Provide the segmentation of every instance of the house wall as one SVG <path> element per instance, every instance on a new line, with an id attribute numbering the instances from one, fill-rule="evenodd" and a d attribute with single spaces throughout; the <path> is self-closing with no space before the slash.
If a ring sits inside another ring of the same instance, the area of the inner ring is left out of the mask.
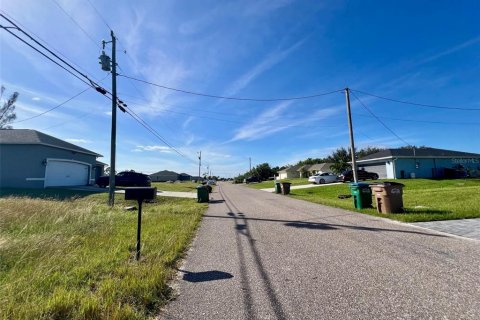
<path id="1" fill-rule="evenodd" d="M 408 158 L 404 159 L 397 159 L 395 165 L 397 178 L 401 178 L 403 169 L 405 178 L 410 178 L 412 173 L 414 173 L 416 178 L 435 178 L 434 173 L 432 169 L 448 168 L 452 168 L 456 165 L 462 165 L 466 169 L 468 169 L 473 176 L 477 176 L 480 172 L 480 158 Z"/>
<path id="2" fill-rule="evenodd" d="M 387 161 L 386 164 L 386 177 L 387 179 L 391 179 L 398 178 L 395 175 L 395 165 L 394 161 Z"/>
<path id="3" fill-rule="evenodd" d="M 0 187 L 27 188 L 44 188 L 44 182 L 46 166 L 43 161 L 48 158 L 74 160 L 89 163 L 94 167 L 96 162 L 96 157 L 93 155 L 89 155 L 52 147 L 39 145 L 11 145 L 5 144 L 0 146 Z M 90 179 L 94 179 L 93 170 L 90 173 Z"/>
<path id="4" fill-rule="evenodd" d="M 279 179 L 299 178 L 300 177 L 300 173 L 297 171 L 287 171 L 285 172 L 279 173 Z"/>
<path id="5" fill-rule="evenodd" d="M 164 173 L 166 174 L 156 174 L 150 175 L 151 181 L 156 182 L 175 181 L 179 179 L 179 175 L 174 173 L 170 174 L 168 173 Z"/>

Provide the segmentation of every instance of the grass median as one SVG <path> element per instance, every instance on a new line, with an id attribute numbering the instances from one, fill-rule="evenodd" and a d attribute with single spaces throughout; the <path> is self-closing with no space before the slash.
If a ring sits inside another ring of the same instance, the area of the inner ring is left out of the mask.
<path id="1" fill-rule="evenodd" d="M 355 210 L 353 206 L 353 201 L 351 198 L 345 199 L 339 199 L 337 195 L 346 194 L 350 194 L 348 184 L 332 185 L 327 185 L 313 188 L 292 190 L 290 196 L 300 199 L 321 204 L 389 218 L 406 222 L 413 222 L 443 220 L 471 218 L 480 218 L 480 179 L 433 180 L 425 179 L 400 179 L 395 181 L 405 184 L 403 198 L 405 213 L 397 214 L 381 214 L 377 213 L 376 209 L 369 209 Z"/>
<path id="2" fill-rule="evenodd" d="M 144 204 L 142 227 L 142 259 L 138 262 L 134 259 L 135 253 L 137 211 L 124 211 L 124 205 L 136 205 L 136 202 L 126 202 L 117 196 L 115 208 L 111 209 L 106 205 L 107 194 L 96 194 L 70 198 L 66 197 L 46 199 L 39 196 L 35 198 L 11 196 L 0 198 L 0 313 L 1 319 L 142 319 L 154 317 L 171 296 L 171 289 L 166 285 L 175 273 L 175 265 L 183 255 L 191 240 L 207 206 L 192 199 L 158 198 L 157 203 Z"/>

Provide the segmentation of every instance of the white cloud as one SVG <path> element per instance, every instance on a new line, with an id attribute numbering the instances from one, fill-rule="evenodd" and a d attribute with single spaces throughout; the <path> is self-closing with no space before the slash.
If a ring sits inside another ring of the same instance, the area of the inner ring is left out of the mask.
<path id="1" fill-rule="evenodd" d="M 64 139 L 68 142 L 73 143 L 88 144 L 92 143 L 92 141 L 84 139 L 70 138 L 66 138 L 68 139 Z"/>
<path id="2" fill-rule="evenodd" d="M 157 151 L 163 153 L 172 153 L 173 151 L 172 149 L 166 146 L 159 146 L 155 145 L 151 146 L 139 146 L 141 145 L 137 146 L 136 147 L 133 151 L 135 152 L 152 151 Z"/>
<path id="3" fill-rule="evenodd" d="M 32 100 L 35 101 L 39 101 L 42 99 L 38 97 L 33 97 Z"/>

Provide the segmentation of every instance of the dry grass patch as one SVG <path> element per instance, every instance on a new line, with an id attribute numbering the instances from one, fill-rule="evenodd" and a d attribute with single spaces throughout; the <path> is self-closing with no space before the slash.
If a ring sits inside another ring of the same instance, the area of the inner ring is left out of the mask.
<path id="1" fill-rule="evenodd" d="M 142 227 L 142 260 L 138 263 L 134 259 L 137 212 L 123 211 L 126 201 L 117 200 L 116 208 L 110 209 L 106 204 L 106 194 L 63 200 L 14 197 L 0 198 L 0 210 L 2 217 L 0 224 L 0 317 L 19 319 L 106 319 L 143 319 L 153 316 L 171 295 L 167 282 L 175 272 L 173 268 L 189 243 L 207 205 L 198 204 L 192 199 L 160 198 L 156 204 L 145 204 Z"/>

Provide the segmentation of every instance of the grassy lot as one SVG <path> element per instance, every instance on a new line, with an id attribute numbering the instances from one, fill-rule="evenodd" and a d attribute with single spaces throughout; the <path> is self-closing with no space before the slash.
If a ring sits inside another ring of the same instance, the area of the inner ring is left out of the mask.
<path id="1" fill-rule="evenodd" d="M 248 187 L 256 189 L 273 188 L 274 188 L 274 181 L 272 180 L 270 181 L 264 181 L 259 183 L 255 183 L 247 184 Z M 290 178 L 292 179 L 288 179 L 278 180 L 281 182 L 288 182 L 292 183 L 292 186 L 297 185 L 302 185 L 309 184 L 308 179 L 309 178 Z"/>
<path id="2" fill-rule="evenodd" d="M 386 217 L 397 220 L 407 222 L 412 222 L 442 220 L 469 218 L 476 218 L 480 217 L 480 179 L 456 180 L 400 179 L 395 181 L 405 184 L 403 199 L 406 212 L 401 214 L 390 214 L 386 215 L 377 213 L 376 209 L 365 209 L 356 211 L 373 215 Z M 352 198 L 346 199 L 338 199 L 338 195 L 343 194 L 351 194 L 347 184 L 317 187 L 315 188 L 292 190 L 291 195 L 292 197 L 326 205 L 350 210 L 354 210 Z"/>
<path id="3" fill-rule="evenodd" d="M 192 199 L 158 198 L 158 203 L 144 204 L 142 227 L 142 258 L 140 262 L 134 260 L 135 249 L 137 212 L 123 210 L 123 206 L 137 203 L 127 202 L 116 196 L 116 206 L 111 210 L 106 204 L 108 194 L 81 195 L 65 192 L 56 199 L 43 199 L 38 193 L 34 198 L 5 196 L 0 198 L 0 319 L 143 319 L 153 317 L 171 296 L 171 289 L 166 285 L 175 273 L 175 265 L 184 253 L 207 206 Z M 52 196 L 52 194 L 43 194 L 43 198 Z"/>
<path id="4" fill-rule="evenodd" d="M 194 183 L 190 181 L 187 181 L 183 182 L 176 182 L 172 183 L 162 182 L 152 182 L 152 187 L 156 187 L 160 191 L 170 191 L 191 192 L 196 192 L 196 187 L 200 184 L 198 183 Z"/>

